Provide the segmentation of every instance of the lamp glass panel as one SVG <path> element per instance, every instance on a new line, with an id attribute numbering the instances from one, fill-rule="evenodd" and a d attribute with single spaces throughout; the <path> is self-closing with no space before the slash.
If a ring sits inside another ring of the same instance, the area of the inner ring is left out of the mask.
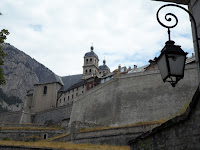
<path id="1" fill-rule="evenodd" d="M 158 66 L 159 69 L 162 77 L 164 80 L 166 78 L 169 72 L 168 69 L 166 60 L 166 56 L 164 53 L 159 59 L 157 62 Z"/>
<path id="2" fill-rule="evenodd" d="M 183 71 L 185 63 L 185 56 L 181 55 L 172 54 L 168 54 L 169 65 L 170 67 L 170 71 L 172 75 L 183 75 Z"/>

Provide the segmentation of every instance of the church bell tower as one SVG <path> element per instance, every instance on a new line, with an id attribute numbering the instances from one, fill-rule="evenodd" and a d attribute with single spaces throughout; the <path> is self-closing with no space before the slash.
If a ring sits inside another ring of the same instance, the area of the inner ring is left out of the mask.
<path id="1" fill-rule="evenodd" d="M 95 76 L 98 74 L 98 66 L 99 60 L 98 56 L 94 53 L 94 48 L 92 45 L 91 48 L 90 52 L 88 52 L 84 55 L 84 59 L 83 72 L 83 78 L 81 79 L 86 79 L 90 77 Z"/>

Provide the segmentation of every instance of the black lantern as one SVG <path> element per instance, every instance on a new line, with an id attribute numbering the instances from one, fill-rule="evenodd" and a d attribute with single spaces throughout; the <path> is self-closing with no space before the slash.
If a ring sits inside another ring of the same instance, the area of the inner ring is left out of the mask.
<path id="1" fill-rule="evenodd" d="M 158 67 L 160 71 L 162 78 L 164 82 L 170 82 L 174 88 L 178 81 L 184 77 L 184 72 L 186 57 L 187 53 L 184 52 L 181 48 L 181 46 L 175 45 L 174 44 L 175 42 L 170 40 L 165 43 L 166 44 L 162 50 L 160 55 L 157 59 L 156 62 L 157 60 Z"/>

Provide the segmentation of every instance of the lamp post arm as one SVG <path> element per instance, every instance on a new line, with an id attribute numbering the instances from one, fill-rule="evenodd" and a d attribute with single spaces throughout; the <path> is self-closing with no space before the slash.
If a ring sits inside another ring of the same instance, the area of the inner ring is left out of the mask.
<path id="1" fill-rule="evenodd" d="M 194 28 L 195 36 L 197 51 L 198 64 L 198 68 L 199 84 L 200 86 L 200 49 L 199 44 L 200 38 L 198 37 L 197 26 L 195 19 L 191 12 L 185 8 L 181 6 L 174 4 L 168 4 L 161 6 L 157 12 L 157 14 L 156 14 L 158 22 L 164 27 L 169 29 L 168 30 L 171 28 L 174 28 L 178 23 L 178 19 L 175 15 L 171 13 L 167 13 L 165 16 L 165 20 L 170 22 L 172 19 L 172 18 L 168 16 L 172 16 L 175 20 L 176 21 L 174 25 L 168 26 L 160 21 L 159 17 L 159 13 L 162 8 L 170 6 L 175 7 L 181 8 L 183 10 L 188 13 L 191 18 L 192 22 L 193 20 Z M 170 35 L 169 36 L 170 38 Z"/>

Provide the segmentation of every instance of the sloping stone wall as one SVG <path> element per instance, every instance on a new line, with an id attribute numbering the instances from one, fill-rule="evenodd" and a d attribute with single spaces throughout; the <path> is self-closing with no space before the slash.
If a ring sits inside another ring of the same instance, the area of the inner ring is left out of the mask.
<path id="1" fill-rule="evenodd" d="M 129 140 L 138 136 L 144 132 L 150 130 L 155 127 L 161 124 L 158 123 L 153 123 L 149 124 L 139 125 L 124 127 L 119 127 L 103 129 L 97 127 L 89 128 L 90 130 L 87 131 L 88 127 L 86 130 L 82 130 L 86 128 L 79 123 L 73 122 L 72 126 L 71 127 L 70 134 L 66 136 L 53 140 L 55 141 L 64 142 L 83 143 L 88 143 L 104 145 L 127 145 Z"/>
<path id="2" fill-rule="evenodd" d="M 199 88 L 198 88 L 194 96 L 192 101 L 189 106 L 187 110 L 184 114 L 170 120 L 160 126 L 159 126 L 155 128 L 151 131 L 147 132 L 142 135 L 131 141 L 129 141 L 129 145 L 131 146 L 131 150 L 146 150 L 144 149 L 153 150 L 199 150 L 200 148 L 200 141 L 199 143 L 200 137 L 200 97 Z"/>
<path id="3" fill-rule="evenodd" d="M 19 130 L 15 129 L 17 130 L 2 130 L 0 133 L 0 140 L 4 140 L 4 138 L 10 139 L 11 140 L 20 141 L 24 141 L 35 138 L 35 140 L 42 140 L 48 138 L 54 137 L 64 132 L 61 130 L 27 130 L 17 129 Z"/>
<path id="4" fill-rule="evenodd" d="M 129 124 L 134 124 L 138 122 L 148 122 L 162 120 L 167 120 L 183 112 L 186 108 L 190 102 L 195 91 L 197 87 L 197 79 L 196 64 L 194 63 L 186 66 L 184 79 L 180 81 L 178 85 L 174 88 L 168 83 L 163 83 L 160 73 L 158 71 L 150 72 L 144 72 L 140 73 L 123 75 L 117 79 L 113 79 L 90 90 L 75 99 L 73 105 L 70 123 L 74 121 L 86 122 L 98 124 L 102 124 L 110 126 L 121 126 Z"/>
<path id="5" fill-rule="evenodd" d="M 44 111 L 39 112 L 34 115 L 32 119 L 32 123 L 39 124 L 45 124 L 49 125 L 57 123 L 63 120 L 67 120 L 69 121 L 71 113 L 72 108 L 72 104 L 68 104 L 70 105 L 66 105 L 61 107 L 51 109 Z"/>
<path id="6" fill-rule="evenodd" d="M 15 112 L 10 112 L 0 113 L 0 123 L 20 123 L 22 115 L 22 111 L 17 111 Z"/>

